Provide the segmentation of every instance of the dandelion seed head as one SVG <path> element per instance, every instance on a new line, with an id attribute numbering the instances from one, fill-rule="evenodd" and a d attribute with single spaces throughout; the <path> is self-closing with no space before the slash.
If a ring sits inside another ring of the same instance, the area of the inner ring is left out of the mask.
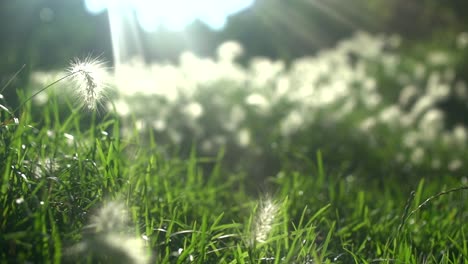
<path id="1" fill-rule="evenodd" d="M 87 57 L 83 60 L 76 58 L 72 61 L 67 71 L 71 74 L 71 78 L 75 85 L 75 90 L 83 105 L 90 110 L 95 110 L 103 98 L 107 86 L 108 80 L 107 82 L 108 75 L 105 67 L 105 63 L 98 58 Z"/>

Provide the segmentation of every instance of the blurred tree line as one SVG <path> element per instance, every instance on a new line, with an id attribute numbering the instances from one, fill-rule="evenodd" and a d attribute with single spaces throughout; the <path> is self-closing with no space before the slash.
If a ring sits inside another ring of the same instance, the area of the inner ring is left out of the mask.
<path id="1" fill-rule="evenodd" d="M 468 0 L 354 0 L 350 1 L 338 0 L 257 0 L 253 7 L 230 17 L 225 30 L 217 32 L 211 30 L 203 24 L 196 22 L 188 26 L 186 32 L 176 33 L 162 29 L 152 34 L 145 34 L 143 41 L 149 60 L 176 61 L 180 52 L 189 49 L 202 56 L 214 55 L 217 45 L 226 40 L 233 39 L 242 43 L 246 51 L 246 59 L 252 56 L 259 55 L 288 60 L 301 56 L 311 54 L 324 47 L 328 47 L 357 30 L 369 31 L 374 33 L 383 32 L 398 33 L 406 39 L 418 42 L 423 42 L 434 38 L 440 32 L 459 32 L 467 29 L 468 17 L 463 12 L 468 9 Z M 66 66 L 69 60 L 76 56 L 101 55 L 109 60 L 113 59 L 107 14 L 91 15 L 86 12 L 83 1 L 43 0 L 2 0 L 0 4 L 0 85 L 5 84 L 22 65 L 27 64 L 21 76 L 25 77 L 30 70 L 58 68 Z M 25 80 L 19 77 L 14 87 L 22 86 Z"/>

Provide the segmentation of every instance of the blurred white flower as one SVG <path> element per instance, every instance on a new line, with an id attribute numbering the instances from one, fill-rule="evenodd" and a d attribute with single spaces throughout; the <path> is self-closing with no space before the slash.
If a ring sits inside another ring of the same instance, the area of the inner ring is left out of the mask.
<path id="1" fill-rule="evenodd" d="M 459 34 L 456 41 L 457 45 L 457 46 L 459 49 L 463 49 L 467 47 L 468 47 L 468 32 L 463 32 Z"/>
<path id="2" fill-rule="evenodd" d="M 251 138 L 249 130 L 244 128 L 245 129 L 241 129 L 238 133 L 238 137 L 237 135 L 239 145 L 242 147 L 247 147 L 250 143 Z"/>
<path id="3" fill-rule="evenodd" d="M 167 125 L 165 120 L 159 119 L 157 119 L 152 122 L 152 124 L 153 128 L 157 131 L 161 131 L 165 130 Z"/>
<path id="4" fill-rule="evenodd" d="M 461 99 L 467 99 L 468 95 L 468 90 L 465 82 L 461 81 L 457 81 L 456 85 L 455 83 L 454 91 L 455 95 Z"/>
<path id="5" fill-rule="evenodd" d="M 301 113 L 296 110 L 292 110 L 281 123 L 280 125 L 280 129 L 283 136 L 288 136 L 293 133 L 297 131 L 299 129 L 304 125 L 304 118 L 301 114 Z"/>
<path id="6" fill-rule="evenodd" d="M 453 130 L 453 136 L 456 143 L 456 145 L 463 147 L 466 145 L 467 139 L 467 132 L 465 127 L 461 125 L 457 125 Z"/>
<path id="7" fill-rule="evenodd" d="M 440 160 L 441 159 L 433 159 L 431 163 L 431 167 L 434 169 L 440 169 L 442 164 Z"/>
<path id="8" fill-rule="evenodd" d="M 392 105 L 382 110 L 379 115 L 379 121 L 391 125 L 398 124 L 400 120 L 402 114 L 400 108 L 396 105 Z"/>
<path id="9" fill-rule="evenodd" d="M 406 85 L 402 90 L 399 95 L 399 103 L 403 106 L 408 106 L 411 101 L 415 99 L 419 92 L 415 85 Z"/>
<path id="10" fill-rule="evenodd" d="M 253 93 L 248 96 L 245 101 L 249 105 L 255 106 L 263 110 L 265 110 L 267 107 L 268 109 L 269 104 L 268 100 L 262 95 L 257 93 Z"/>
<path id="11" fill-rule="evenodd" d="M 419 123 L 419 127 L 422 132 L 427 132 L 431 131 L 438 132 L 442 131 L 444 127 L 444 114 L 441 110 L 435 109 L 431 109 L 426 112 L 422 118 Z"/>
<path id="12" fill-rule="evenodd" d="M 412 148 L 416 147 L 419 141 L 420 137 L 418 132 L 414 131 L 409 131 L 403 135 L 403 145 L 408 148 Z"/>
<path id="13" fill-rule="evenodd" d="M 243 49 L 241 45 L 238 42 L 234 41 L 226 41 L 219 46 L 217 50 L 217 54 L 220 61 L 229 62 L 231 62 L 238 57 L 243 54 Z"/>
<path id="14" fill-rule="evenodd" d="M 461 168 L 463 164 L 461 160 L 457 159 L 455 159 L 451 161 L 448 165 L 448 169 L 451 171 L 455 171 Z"/>
<path id="15" fill-rule="evenodd" d="M 85 233 L 85 239 L 71 248 L 67 252 L 68 256 L 88 256 L 93 257 L 94 261 L 105 260 L 110 263 L 127 264 L 125 263 L 136 264 L 144 264 L 149 263 L 151 258 L 147 248 L 145 247 L 143 239 L 134 237 L 130 235 L 125 234 L 129 226 L 128 211 L 124 205 L 120 202 L 113 201 L 108 203 L 101 208 L 93 218 L 89 227 L 93 227 L 94 231 L 90 233 Z"/>
<path id="16" fill-rule="evenodd" d="M 450 58 L 449 58 L 448 54 L 442 51 L 434 51 L 428 54 L 428 62 L 433 65 L 435 66 L 439 66 L 446 65 L 449 61 Z"/>
<path id="17" fill-rule="evenodd" d="M 114 104 L 116 112 L 121 116 L 124 117 L 128 116 L 130 113 L 130 107 L 128 103 L 124 100 L 121 99 L 116 101 L 115 100 Z M 112 107 L 111 105 L 109 108 Z"/>
<path id="18" fill-rule="evenodd" d="M 251 59 L 251 65 L 250 65 L 252 73 L 249 80 L 253 85 L 255 87 L 263 87 L 269 84 L 283 71 L 285 67 L 284 62 L 280 61 L 271 61 L 270 59 L 261 57 Z"/>
<path id="19" fill-rule="evenodd" d="M 443 131 L 444 127 L 444 113 L 437 109 L 429 109 L 424 115 L 420 121 L 418 125 L 420 133 L 422 139 L 427 142 L 431 142 L 437 138 L 439 134 Z"/>
<path id="20" fill-rule="evenodd" d="M 377 123 L 377 120 L 373 117 L 369 117 L 365 119 L 359 124 L 359 129 L 364 132 L 369 132 L 374 128 Z"/>
<path id="21" fill-rule="evenodd" d="M 419 165 L 423 162 L 425 154 L 425 153 L 424 149 L 420 147 L 417 147 L 412 151 L 410 159 L 413 164 Z"/>
<path id="22" fill-rule="evenodd" d="M 197 102 L 192 102 L 187 105 L 183 108 L 184 113 L 192 119 L 196 119 L 200 118 L 203 114 L 203 106 Z"/>
<path id="23" fill-rule="evenodd" d="M 415 103 L 411 110 L 410 114 L 412 118 L 416 118 L 429 109 L 434 106 L 435 100 L 431 97 L 426 94 L 422 96 L 415 102 Z"/>

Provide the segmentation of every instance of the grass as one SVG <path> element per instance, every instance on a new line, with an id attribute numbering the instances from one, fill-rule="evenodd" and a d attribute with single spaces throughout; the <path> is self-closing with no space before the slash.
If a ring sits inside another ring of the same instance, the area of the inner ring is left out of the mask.
<path id="1" fill-rule="evenodd" d="M 460 181 L 449 176 L 427 179 L 420 175 L 418 184 L 380 175 L 373 181 L 359 175 L 350 175 L 324 166 L 327 156 L 322 156 L 319 151 L 302 166 L 288 166 L 288 160 L 282 161 L 282 171 L 267 179 L 267 187 L 263 187 L 242 172 L 232 173 L 223 168 L 223 151 L 216 157 L 199 157 L 195 145 L 189 158 L 170 157 L 159 151 L 158 141 L 155 137 L 142 138 L 135 128 L 132 138 L 121 139 L 121 121 L 111 113 L 97 118 L 93 112 L 83 114 L 68 103 L 69 114 L 61 111 L 59 100 L 52 96 L 52 100 L 45 107 L 35 108 L 29 102 L 23 106 L 17 122 L 3 109 L 0 139 L 0 256 L 1 262 L 61 263 L 340 263 L 468 263 L 467 221 L 468 217 L 466 187 L 460 187 Z M 254 194 L 247 191 L 252 185 L 270 190 Z M 256 239 L 259 231 L 265 233 L 263 240 Z"/>

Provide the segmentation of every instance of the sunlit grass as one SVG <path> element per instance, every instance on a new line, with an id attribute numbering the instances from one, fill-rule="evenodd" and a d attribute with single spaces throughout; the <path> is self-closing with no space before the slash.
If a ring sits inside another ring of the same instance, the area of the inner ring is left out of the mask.
<path id="1" fill-rule="evenodd" d="M 17 124 L 2 124 L 0 157 L 2 162 L 0 240 L 2 261 L 11 262 L 26 261 L 37 262 L 128 263 L 368 263 L 376 262 L 391 263 L 462 263 L 468 259 L 465 224 L 468 219 L 466 193 L 461 190 L 434 198 L 419 208 L 426 198 L 443 190 L 458 186 L 457 181 L 449 178 L 420 182 L 419 186 L 402 187 L 402 183 L 390 178 L 380 183 L 337 173 L 328 173 L 322 162 L 326 157 L 319 155 L 301 167 L 286 169 L 270 179 L 272 191 L 264 202 L 245 192 L 245 185 L 254 184 L 249 177 L 225 172 L 221 165 L 222 156 L 210 159 L 196 156 L 195 152 L 186 160 L 165 158 L 158 150 L 157 139 L 132 138 L 120 140 L 120 121 L 109 114 L 98 121 L 92 115 L 72 115 L 60 120 L 57 105 L 52 100 L 50 104 L 34 111 L 42 110 L 42 118 L 34 120 L 30 117 L 32 109 L 30 103 L 25 106 Z M 89 128 L 84 129 L 79 125 L 84 118 L 90 122 Z M 211 169 L 201 170 L 201 164 L 212 163 Z M 415 190 L 413 199 L 407 190 Z M 258 228 L 263 231 L 259 240 Z"/>
<path id="2" fill-rule="evenodd" d="M 463 263 L 468 261 L 468 249 L 466 223 L 468 219 L 466 178 L 458 176 L 466 166 L 462 163 L 466 141 L 465 128 L 447 128 L 436 103 L 446 98 L 436 87 L 447 85 L 451 93 L 457 91 L 449 74 L 442 74 L 438 65 L 420 78 L 409 78 L 407 85 L 416 85 L 418 96 L 411 106 L 395 102 L 376 85 L 392 81 L 406 69 L 391 71 L 393 62 L 374 60 L 368 62 L 377 73 L 355 68 L 336 51 L 297 61 L 294 69 L 286 73 L 282 63 L 261 59 L 254 61 L 248 71 L 235 64 L 225 65 L 233 75 L 208 85 L 208 79 L 198 80 L 199 90 L 190 97 L 190 84 L 183 88 L 188 93 L 171 101 L 171 97 L 134 98 L 126 102 L 131 108 L 141 108 L 150 119 L 141 121 L 137 112 L 118 113 L 122 108 L 118 101 L 110 101 L 108 112 L 81 111 L 68 95 L 69 84 L 62 82 L 58 89 L 47 89 L 48 98 L 40 104 L 19 93 L 23 103 L 17 112 L 9 108 L 8 98 L 1 98 L 0 143 L 0 262 L 71 263 Z M 320 83 L 321 77 L 330 75 L 331 67 L 322 65 L 335 61 L 337 53 L 341 65 L 333 73 L 348 73 L 349 83 L 339 86 L 342 75 L 329 79 L 319 90 L 336 89 L 332 104 L 301 95 L 301 77 L 307 78 L 302 92 L 310 91 L 307 85 Z M 337 118 L 344 102 L 363 99 L 356 91 L 368 91 L 363 95 L 378 94 L 382 102 L 369 110 L 360 104 Z M 204 154 L 202 142 L 186 140 L 198 131 L 201 124 L 204 139 L 214 141 L 212 155 Z M 251 90 L 239 88 L 236 78 L 249 71 L 266 74 L 257 79 L 247 77 Z M 184 72 L 200 64 L 216 68 L 219 62 L 187 57 Z M 267 87 L 286 77 L 291 81 L 284 94 Z M 236 141 L 244 150 L 234 153 L 227 143 Z M 158 71 L 177 72 L 177 67 L 155 67 Z M 403 121 L 413 115 L 417 118 L 411 127 Z M 341 49 L 354 49 L 356 44 L 344 42 Z M 241 48 L 231 42 L 227 48 L 239 53 Z M 163 136 L 175 132 L 180 136 L 168 140 Z M 351 76 L 362 78 L 353 87 Z M 241 162 L 232 165 L 232 156 L 237 156 Z M 401 64 L 412 64 L 411 59 L 403 58 Z M 278 130 L 277 125 L 283 123 L 286 131 Z M 149 111 L 152 103 L 160 111 Z M 357 40 L 366 42 L 367 36 L 362 35 Z M 321 68 L 322 73 L 306 74 Z M 416 134 L 416 143 L 407 138 Z M 310 120 L 305 113 L 315 114 Z M 370 59 L 379 57 L 379 50 Z M 453 164 L 454 157 L 462 164 Z"/>

